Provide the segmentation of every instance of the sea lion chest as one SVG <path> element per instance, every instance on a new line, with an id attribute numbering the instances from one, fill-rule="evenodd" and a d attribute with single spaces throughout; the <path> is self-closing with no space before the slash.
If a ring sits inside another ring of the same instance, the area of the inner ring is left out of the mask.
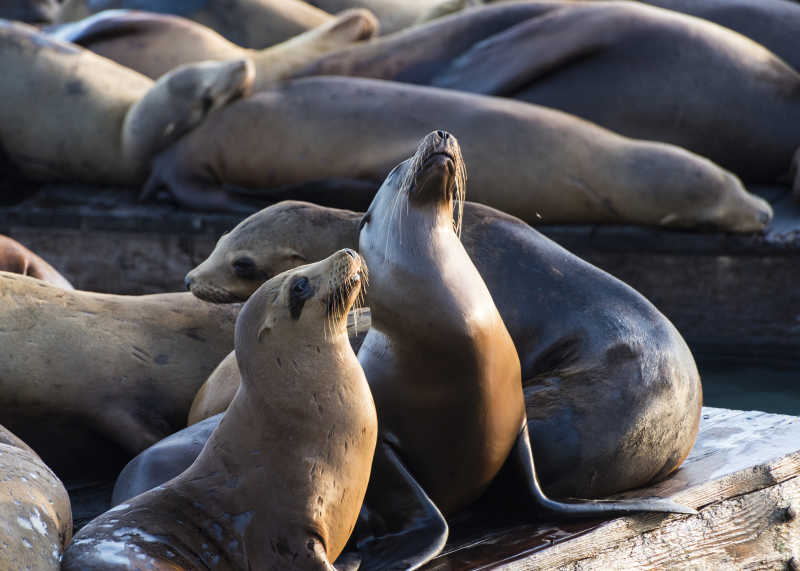
<path id="1" fill-rule="evenodd" d="M 381 263 L 375 258 L 384 255 L 382 247 L 361 249 L 372 271 L 370 295 L 373 324 L 359 352 L 359 359 L 369 382 L 378 412 L 380 435 L 395 446 L 413 474 L 445 515 L 464 507 L 479 496 L 503 464 L 524 420 L 524 404 L 521 386 L 519 362 L 513 343 L 482 280 L 454 234 L 451 239 L 441 235 L 419 250 L 407 249 L 414 255 L 407 257 L 398 251 L 400 258 Z"/>

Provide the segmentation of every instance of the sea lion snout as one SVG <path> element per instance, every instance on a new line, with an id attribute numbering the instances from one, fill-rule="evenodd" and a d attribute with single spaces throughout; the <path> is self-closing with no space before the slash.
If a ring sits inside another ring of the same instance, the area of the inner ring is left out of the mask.
<path id="1" fill-rule="evenodd" d="M 466 180 L 466 170 L 459 143 L 455 136 L 446 131 L 437 130 L 430 133 L 423 138 L 413 158 L 407 173 L 408 186 L 411 199 L 419 199 L 450 200 L 454 194 L 463 194 Z"/>

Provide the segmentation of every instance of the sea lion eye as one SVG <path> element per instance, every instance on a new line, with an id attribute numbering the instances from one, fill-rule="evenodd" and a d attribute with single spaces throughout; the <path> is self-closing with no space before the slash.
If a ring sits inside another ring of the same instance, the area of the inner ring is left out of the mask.
<path id="1" fill-rule="evenodd" d="M 256 264 L 250 257 L 243 257 L 235 259 L 232 264 L 234 273 L 239 277 L 244 278 L 251 278 L 255 276 L 256 270 Z"/>
<path id="2" fill-rule="evenodd" d="M 292 289 L 292 293 L 296 295 L 301 296 L 307 292 L 309 285 L 309 280 L 305 277 L 301 277 L 293 284 Z"/>

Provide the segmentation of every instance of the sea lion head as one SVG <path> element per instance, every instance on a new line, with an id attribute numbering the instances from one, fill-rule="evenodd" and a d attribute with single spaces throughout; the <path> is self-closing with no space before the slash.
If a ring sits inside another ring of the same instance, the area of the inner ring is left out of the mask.
<path id="1" fill-rule="evenodd" d="M 319 343 L 334 342 L 343 335 L 346 343 L 346 328 L 347 314 L 361 297 L 367 276 L 367 268 L 359 254 L 350 249 L 343 249 L 318 262 L 298 267 L 279 274 L 262 285 L 249 299 L 243 308 L 237 321 L 235 334 L 237 357 L 241 367 L 243 360 L 238 357 L 241 350 L 258 352 L 257 346 L 262 343 L 285 342 L 285 338 L 302 339 L 304 343 Z"/>
<path id="2" fill-rule="evenodd" d="M 129 158 L 136 161 L 150 161 L 153 156 L 190 130 L 196 127 L 213 111 L 249 93 L 255 76 L 254 65 L 248 58 L 224 61 L 208 61 L 182 65 L 163 75 L 131 108 L 126 115 L 123 127 L 123 147 Z"/>
<path id="3" fill-rule="evenodd" d="M 265 281 L 289 269 L 320 259 L 332 250 L 320 254 L 310 247 L 317 241 L 317 236 L 327 228 L 346 222 L 345 218 L 355 215 L 347 211 L 338 211 L 299 201 L 285 201 L 266 208 L 246 218 L 230 231 L 221 235 L 209 257 L 188 273 L 185 279 L 185 285 L 196 297 L 213 303 L 231 303 L 245 301 Z"/>
<path id="4" fill-rule="evenodd" d="M 414 155 L 394 168 L 384 181 L 360 223 L 360 243 L 372 239 L 370 227 L 376 228 L 375 232 L 385 237 L 388 249 L 389 243 L 403 244 L 403 227 L 408 224 L 402 220 L 409 216 L 417 216 L 419 223 L 431 229 L 442 223 L 453 226 L 456 234 L 460 235 L 466 180 L 466 168 L 457 139 L 446 131 L 436 130 L 423 138 Z M 379 220 L 380 224 L 370 224 Z"/>

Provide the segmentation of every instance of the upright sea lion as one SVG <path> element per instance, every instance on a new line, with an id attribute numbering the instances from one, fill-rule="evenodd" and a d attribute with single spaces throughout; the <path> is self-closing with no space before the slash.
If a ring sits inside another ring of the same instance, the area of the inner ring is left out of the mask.
<path id="1" fill-rule="evenodd" d="M 194 395 L 216 365 L 233 349 L 233 328 L 238 306 L 221 306 L 200 301 L 189 293 L 127 296 L 65 290 L 25 276 L 0 271 L 0 419 L 31 446 L 60 474 L 86 472 L 89 468 L 68 452 L 71 443 L 79 451 L 81 442 L 64 442 L 59 427 L 65 419 L 70 427 L 86 427 L 94 438 L 105 437 L 133 455 L 183 426 Z M 84 454 L 93 453 L 90 445 L 84 442 Z"/>
<path id="2" fill-rule="evenodd" d="M 0 425 L 0 528 L 0 559 L 3 569 L 15 570 L 58 571 L 63 550 L 72 536 L 72 514 L 69 496 L 62 483 L 29 446 Z"/>
<path id="3" fill-rule="evenodd" d="M 258 91 L 271 82 L 285 77 L 328 52 L 373 37 L 377 32 L 377 20 L 367 10 L 349 10 L 308 31 L 281 43 L 261 50 L 244 49 L 230 42 L 212 30 L 190 20 L 177 16 L 126 10 L 105 11 L 80 21 L 56 27 L 47 31 L 51 36 L 74 43 L 154 79 L 183 64 L 208 60 L 221 61 L 239 58 L 249 58 L 254 63 L 255 77 L 252 89 Z"/>
<path id="4" fill-rule="evenodd" d="M 771 218 L 771 209 L 765 201 L 746 192 L 736 177 L 703 158 L 672 145 L 627 139 L 559 111 L 503 99 L 460 93 L 454 91 L 359 78 L 317 77 L 291 80 L 220 109 L 156 159 L 143 195 L 148 196 L 164 185 L 180 203 L 194 207 L 217 209 L 241 207 L 219 184 L 265 189 L 337 179 L 360 179 L 376 186 L 394 164 L 413 153 L 421 135 L 440 126 L 460 134 L 464 141 L 464 154 L 471 167 L 471 198 L 532 222 L 593 222 L 632 223 L 687 227 L 707 227 L 740 232 L 761 230 Z"/>
<path id="5" fill-rule="evenodd" d="M 27 25 L 0 21 L 0 66 L 4 71 L 4 79 L 0 85 L 0 146 L 10 160 L 29 178 L 40 181 L 59 180 L 115 184 L 138 184 L 146 177 L 151 156 L 198 124 L 212 111 L 246 92 L 252 82 L 253 68 L 249 61 L 207 62 L 178 68 L 154 83 L 150 79 L 79 47 L 50 38 Z"/>
<path id="6" fill-rule="evenodd" d="M 35 24 L 45 24 L 54 21 L 61 7 L 61 0 L 4 0 L 0 6 L 0 18 L 4 19 L 13 20 Z"/>
<path id="7" fill-rule="evenodd" d="M 536 2 L 542 13 L 480 42 L 452 61 L 448 69 L 433 79 L 431 84 L 470 92 L 505 96 L 558 109 L 580 116 L 626 136 L 668 142 L 689 149 L 734 172 L 748 182 L 772 183 L 789 172 L 791 159 L 800 142 L 800 73 L 767 49 L 744 36 L 706 20 L 638 3 L 620 2 Z"/>
<path id="8" fill-rule="evenodd" d="M 700 413 L 700 381 L 693 357 L 678 331 L 653 305 L 632 288 L 563 249 L 519 219 L 480 204 L 464 202 L 461 241 L 490 292 L 519 354 L 529 423 L 542 482 L 548 494 L 597 497 L 640 486 L 663 475 L 691 449 L 695 434 L 690 430 L 676 431 L 671 449 L 662 449 L 663 456 L 648 454 L 631 427 L 669 425 L 671 411 L 652 398 L 653 387 L 665 387 L 664 398 L 687 393 L 686 411 L 698 422 Z M 195 295 L 218 303 L 244 301 L 269 277 L 292 266 L 329 255 L 331 250 L 355 246 L 362 213 L 322 207 L 307 203 L 285 201 L 250 216 L 221 238 L 210 256 L 187 275 L 187 284 Z M 196 397 L 194 422 L 225 409 L 218 406 L 201 411 Z M 625 417 L 616 415 L 624 401 Z"/>
<path id="9" fill-rule="evenodd" d="M 529 502 L 531 509 L 557 517 L 590 516 L 638 511 L 694 512 L 671 501 L 655 499 L 629 502 L 600 502 L 560 503 L 545 497 L 536 478 L 528 433 L 518 358 L 515 347 L 487 288 L 458 238 L 462 222 L 459 207 L 453 220 L 454 202 L 464 199 L 465 169 L 455 137 L 439 130 L 425 138 L 414 156 L 391 171 L 360 223 L 359 249 L 370 269 L 370 305 L 373 323 L 359 351 L 359 360 L 369 381 L 380 421 L 380 435 L 365 503 L 367 510 L 366 525 L 375 536 L 358 542 L 364 569 L 413 568 L 440 550 L 448 534 L 445 518 L 474 502 L 504 468 L 522 479 L 515 502 Z M 640 392 L 640 396 L 659 408 L 669 408 L 669 424 L 630 425 L 633 441 L 643 444 L 643 454 L 658 456 L 661 476 L 676 468 L 683 458 L 673 452 L 676 441 L 695 438 L 699 419 L 699 383 Z M 606 435 L 600 430 L 584 447 L 603 446 Z M 569 467 L 565 479 L 573 479 L 579 464 Z M 592 393 L 583 405 L 591 408 L 597 395 Z M 629 452 L 618 448 L 616 462 Z M 615 414 L 624 415 L 625 405 Z"/>
<path id="10" fill-rule="evenodd" d="M 299 0 L 227 0 L 223 2 L 215 0 L 67 0 L 59 13 L 58 22 L 75 21 L 105 10 L 118 9 L 132 9 L 165 14 L 173 14 L 194 20 L 212 29 L 234 43 L 247 48 L 260 49 L 286 40 L 327 22 L 332 17 L 327 13 Z"/>
<path id="11" fill-rule="evenodd" d="M 333 569 L 331 563 L 343 549 L 355 524 L 367 485 L 377 434 L 375 407 L 363 372 L 347 340 L 344 317 L 359 295 L 365 267 L 356 253 L 347 249 L 314 264 L 283 273 L 264 284 L 245 305 L 236 325 L 236 353 L 243 381 L 231 407 L 196 461 L 180 476 L 109 511 L 84 527 L 69 547 L 63 561 L 63 570 L 128 569 L 137 565 L 159 568 L 294 569 Z"/>
<path id="12" fill-rule="evenodd" d="M 74 289 L 67 279 L 65 278 L 47 262 L 18 242 L 7 236 L 0 235 L 0 271 L 6 271 L 30 276 L 42 280 L 59 287 L 70 290 Z"/>

